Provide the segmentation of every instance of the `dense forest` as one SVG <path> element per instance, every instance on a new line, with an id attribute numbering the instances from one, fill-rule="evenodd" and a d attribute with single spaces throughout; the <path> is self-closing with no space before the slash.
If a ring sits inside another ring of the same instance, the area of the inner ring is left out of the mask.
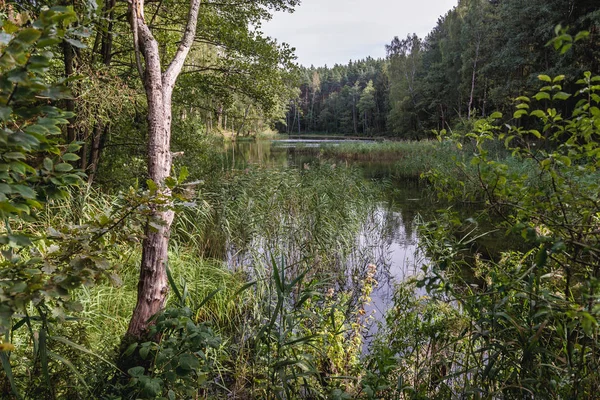
<path id="1" fill-rule="evenodd" d="M 472 118 L 489 116 L 494 111 L 505 111 L 511 108 L 513 98 L 533 91 L 539 74 L 554 75 L 558 72 L 574 77 L 587 70 L 597 71 L 600 66 L 598 55 L 598 10 L 595 1 L 532 1 L 525 3 L 518 1 L 461 0 L 456 7 L 440 18 L 437 24 L 424 39 L 412 34 L 403 39 L 396 37 L 386 46 L 387 56 L 386 60 L 364 59 L 330 67 L 300 67 L 300 96 L 292 101 L 286 120 L 287 132 L 319 132 L 361 135 L 383 135 L 411 139 L 431 137 L 430 131 L 445 129 L 468 123 Z M 557 54 L 548 43 L 554 36 L 554 28 L 560 24 L 575 31 L 588 30 L 592 36 L 588 47 L 568 50 L 566 55 Z"/>
<path id="2" fill-rule="evenodd" d="M 460 0 L 423 40 L 414 35 L 391 40 L 384 60 L 369 58 L 331 67 L 296 66 L 293 47 L 262 34 L 262 24 L 279 11 L 290 12 L 302 6 L 300 0 L 0 0 L 0 399 L 100 399 L 104 400 L 171 399 L 591 399 L 600 391 L 600 8 L 596 0 Z M 313 143 L 289 137 L 309 132 L 340 135 Z M 342 135 L 394 137 L 344 141 Z"/>

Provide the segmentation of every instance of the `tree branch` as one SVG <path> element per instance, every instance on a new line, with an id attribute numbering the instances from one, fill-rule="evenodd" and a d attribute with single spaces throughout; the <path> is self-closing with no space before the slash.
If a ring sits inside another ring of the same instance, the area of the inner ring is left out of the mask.
<path id="1" fill-rule="evenodd" d="M 190 8 L 186 28 L 181 42 L 174 58 L 163 75 L 163 85 L 172 90 L 176 79 L 183 67 L 184 63 L 193 43 L 196 33 L 197 24 L 201 0 L 191 0 Z"/>

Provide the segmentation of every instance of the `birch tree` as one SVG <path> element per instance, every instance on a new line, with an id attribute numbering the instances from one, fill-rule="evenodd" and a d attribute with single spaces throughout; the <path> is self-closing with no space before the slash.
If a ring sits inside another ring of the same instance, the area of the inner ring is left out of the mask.
<path id="1" fill-rule="evenodd" d="M 168 197 L 171 191 L 163 184 L 170 174 L 172 165 L 172 155 L 170 149 L 172 113 L 172 95 L 175 84 L 191 48 L 195 37 L 201 0 L 191 0 L 185 28 L 176 53 L 165 71 L 162 70 L 159 48 L 159 44 L 146 21 L 144 14 L 145 0 L 131 0 L 129 4 L 130 22 L 133 35 L 137 68 L 145 90 L 148 106 L 148 142 L 147 146 L 148 176 L 162 190 L 162 194 Z M 137 303 L 128 328 L 128 336 L 141 337 L 148 326 L 148 319 L 163 308 L 168 291 L 168 282 L 166 270 L 168 246 L 171 226 L 174 216 L 174 210 L 157 208 L 153 212 L 152 218 L 159 224 L 147 225 L 143 245 L 138 290 Z"/>

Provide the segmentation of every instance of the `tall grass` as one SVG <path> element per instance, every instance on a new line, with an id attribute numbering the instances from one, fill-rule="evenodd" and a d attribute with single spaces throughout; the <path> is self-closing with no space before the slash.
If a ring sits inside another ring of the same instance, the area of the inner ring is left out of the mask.
<path id="1" fill-rule="evenodd" d="M 222 339 L 222 345 L 211 351 L 211 384 L 201 389 L 218 397 L 240 392 L 255 396 L 299 395 L 311 393 L 321 396 L 339 385 L 334 377 L 356 367 L 360 346 L 361 327 L 358 314 L 362 284 L 352 288 L 347 285 L 348 262 L 366 216 L 374 206 L 378 193 L 355 169 L 317 163 L 298 169 L 250 169 L 225 173 L 202 188 L 194 204 L 179 212 L 174 224 L 169 259 L 169 269 L 174 283 L 184 292 L 194 324 L 209 324 Z M 116 358 L 136 301 L 143 217 L 133 214 L 124 220 L 120 235 L 112 237 L 106 256 L 111 266 L 111 279 L 94 287 L 85 287 L 74 295 L 83 308 L 51 331 L 72 343 L 55 342 L 48 348 L 64 361 L 51 363 L 50 379 L 58 385 L 71 388 L 70 393 L 57 391 L 68 398 L 80 390 L 89 398 L 117 390 L 107 378 L 120 374 L 110 362 Z M 91 220 L 115 220 L 131 206 L 128 196 L 111 196 L 95 191 L 75 192 L 69 201 L 50 204 L 37 225 L 31 227 L 31 231 L 46 232 L 52 227 L 77 227 Z M 18 331 L 13 341 L 19 347 L 13 354 L 24 361 L 15 366 L 15 374 L 28 398 L 38 398 L 48 385 L 35 371 L 38 366 L 29 346 L 21 346 Z M 168 307 L 181 307 L 180 302 L 173 297 L 168 300 Z M 294 361 L 281 370 L 272 369 L 275 364 Z M 303 370 L 308 364 L 311 370 L 310 377 Z M 324 296 L 333 289 L 336 296 Z M 284 304 L 276 306 L 283 294 Z M 325 375 L 330 382 L 323 386 Z"/>

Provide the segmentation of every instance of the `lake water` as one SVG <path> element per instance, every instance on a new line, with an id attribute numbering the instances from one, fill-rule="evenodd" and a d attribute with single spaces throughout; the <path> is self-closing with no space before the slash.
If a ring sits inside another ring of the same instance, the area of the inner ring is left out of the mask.
<path id="1" fill-rule="evenodd" d="M 393 298 L 394 285 L 402 280 L 419 272 L 426 259 L 419 249 L 419 234 L 416 228 L 416 217 L 420 215 L 426 218 L 435 212 L 436 206 L 424 192 L 425 188 L 415 181 L 390 181 L 393 163 L 371 163 L 355 163 L 366 180 L 385 181 L 390 190 L 385 190 L 388 194 L 377 203 L 357 235 L 353 250 L 345 261 L 348 265 L 348 271 L 360 274 L 365 272 L 356 270 L 365 269 L 370 262 L 377 266 L 377 273 L 375 277 L 378 283 L 371 296 L 372 300 L 365 311 L 367 315 L 373 315 L 374 320 L 380 320 L 388 309 Z M 316 161 L 319 146 L 325 143 L 329 145 L 338 143 L 338 140 L 311 140 L 292 139 L 273 141 L 238 142 L 227 145 L 227 159 L 225 163 L 229 168 L 244 169 L 251 165 L 258 165 L 268 168 L 277 168 L 286 167 L 301 168 Z M 243 258 L 251 256 L 235 250 L 230 252 L 229 261 L 230 265 L 241 265 L 248 261 Z M 356 284 L 357 279 L 348 278 L 348 285 Z M 370 335 L 376 331 L 376 324 L 371 324 Z M 259 238 L 254 246 L 261 247 Z M 316 151 L 305 151 L 311 148 Z M 348 289 L 341 286 L 341 290 Z"/>

